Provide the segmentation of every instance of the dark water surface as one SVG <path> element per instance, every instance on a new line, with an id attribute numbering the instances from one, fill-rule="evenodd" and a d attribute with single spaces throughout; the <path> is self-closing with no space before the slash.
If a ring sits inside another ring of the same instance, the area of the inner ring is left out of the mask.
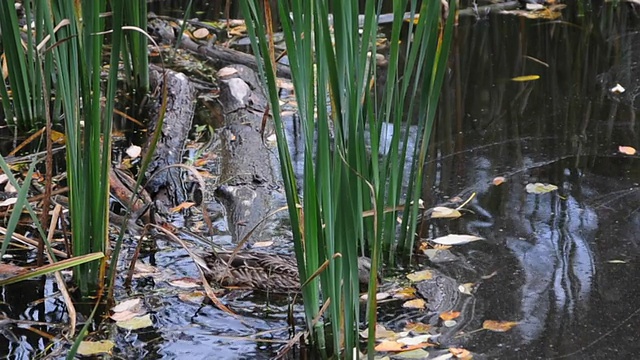
<path id="1" fill-rule="evenodd" d="M 637 157 L 618 154 L 618 145 L 640 146 L 636 121 L 640 90 L 638 15 L 628 4 L 608 5 L 578 17 L 577 5 L 569 2 L 562 21 L 550 22 L 495 15 L 476 21 L 461 19 L 452 60 L 453 69 L 443 93 L 444 98 L 431 151 L 425 201 L 430 204 L 461 193 L 478 193 L 470 209 L 474 211 L 453 222 L 428 224 L 425 237 L 457 233 L 481 235 L 488 241 L 461 246 L 453 250 L 458 260 L 434 266 L 462 283 L 473 282 L 477 285 L 472 316 L 447 343 L 471 349 L 478 357 L 513 359 L 546 359 L 553 358 L 586 359 L 634 358 L 640 348 L 640 287 L 636 281 L 640 276 L 640 165 Z M 519 325 L 507 333 L 478 332 L 460 335 L 481 328 L 483 320 L 519 321 Z M 538 182 L 557 185 L 559 191 L 543 195 L 527 194 L 525 185 Z M 540 75 L 537 81 L 515 82 L 508 79 L 524 75 Z M 623 94 L 614 94 L 610 90 L 617 82 L 627 89 Z M 496 188 L 491 180 L 502 175 L 507 181 Z"/>
<path id="2" fill-rule="evenodd" d="M 581 13 L 577 4 L 569 1 L 562 20 L 553 22 L 493 14 L 479 19 L 461 18 L 450 62 L 452 69 L 445 84 L 429 160 L 424 200 L 429 207 L 454 195 L 477 193 L 468 213 L 458 220 L 425 224 L 423 236 L 432 237 L 455 233 L 482 235 L 487 240 L 453 248 L 451 261 L 434 263 L 422 258 L 419 264 L 433 267 L 462 283 L 475 283 L 475 295 L 464 299 L 463 319 L 452 334 L 441 339 L 444 345 L 469 348 L 478 359 L 597 359 L 634 358 L 640 349 L 640 284 L 640 170 L 638 157 L 618 154 L 618 145 L 640 147 L 636 117 L 640 87 L 640 38 L 638 34 L 638 16 L 628 4 L 598 6 Z M 153 315 L 154 328 L 129 332 L 112 328 L 117 343 L 116 358 L 141 359 L 269 359 L 287 338 L 286 298 L 266 298 L 249 295 L 224 300 L 242 316 L 235 318 L 210 305 L 202 306 L 178 300 L 179 290 L 162 281 L 149 282 L 140 279 L 130 293 L 119 292 L 121 298 L 142 297 Z M 31 281 L 1 289 L 2 309 L 10 318 L 46 322 L 67 322 L 64 307 L 52 282 Z M 18 343 L 0 336 L 0 353 L 15 359 L 31 359 L 48 345 L 41 337 L 13 326 Z M 187 253 L 163 243 L 152 261 L 171 278 L 198 275 Z M 425 312 L 404 309 L 397 305 L 384 305 L 379 319 L 386 327 L 398 330 L 408 321 L 425 320 Z M 478 331 L 484 320 L 519 321 L 519 325 L 505 333 Z M 527 194 L 525 185 L 538 182 L 558 185 L 557 192 L 539 195 Z M 508 80 L 520 75 L 540 75 L 538 81 L 516 82 Z M 609 91 L 618 82 L 627 90 L 621 95 Z M 505 176 L 506 182 L 496 188 L 491 182 L 497 176 Z M 259 332 L 263 341 L 241 340 Z M 55 333 L 55 329 L 41 326 L 41 330 Z M 45 297 L 45 302 L 30 303 Z"/>

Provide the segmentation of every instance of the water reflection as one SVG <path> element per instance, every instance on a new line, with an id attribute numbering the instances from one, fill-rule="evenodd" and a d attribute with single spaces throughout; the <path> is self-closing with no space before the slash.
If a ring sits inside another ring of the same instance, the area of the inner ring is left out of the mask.
<path id="1" fill-rule="evenodd" d="M 640 331 L 640 318 L 626 318 L 640 307 L 640 288 L 631 282 L 640 275 L 634 262 L 640 257 L 637 240 L 640 168 L 636 159 L 616 153 L 619 145 L 640 146 L 635 118 L 639 90 L 637 62 L 631 61 L 640 44 L 636 39 L 637 20 L 629 7 L 605 5 L 581 16 L 573 1 L 569 5 L 562 22 L 533 21 L 494 14 L 485 20 L 461 19 L 452 62 L 454 69 L 443 91 L 443 100 L 430 150 L 432 157 L 426 165 L 425 200 L 431 204 L 441 202 L 449 196 L 474 192 L 478 195 L 471 208 L 474 212 L 456 223 L 434 223 L 427 226 L 423 235 L 438 236 L 450 233 L 468 233 L 484 235 L 488 244 L 464 246 L 454 250 L 459 262 L 435 265 L 447 274 L 461 274 L 460 267 L 469 265 L 479 272 L 458 280 L 477 282 L 475 319 L 468 322 L 464 333 L 479 328 L 484 320 L 508 320 L 521 322 L 511 332 L 500 334 L 485 332 L 451 339 L 451 344 L 465 346 L 491 358 L 544 358 L 572 354 L 567 358 L 604 357 L 615 351 L 617 355 L 634 353 L 638 346 L 623 334 Z M 551 183 L 560 187 L 556 193 L 537 195 L 525 192 L 526 183 Z M 522 83 L 508 81 L 514 76 L 540 74 L 540 81 Z M 612 83 L 620 83 L 629 91 L 624 96 L 609 92 Z M 495 176 L 506 176 L 507 182 L 497 188 L 491 182 Z M 626 319 L 624 328 L 615 327 Z"/>

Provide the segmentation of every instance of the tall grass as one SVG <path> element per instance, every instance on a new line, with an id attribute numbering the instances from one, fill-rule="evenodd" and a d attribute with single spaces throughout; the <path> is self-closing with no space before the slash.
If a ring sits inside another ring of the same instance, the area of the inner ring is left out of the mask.
<path id="1" fill-rule="evenodd" d="M 369 332 L 368 354 L 372 358 L 376 312 L 376 276 L 384 249 L 390 262 L 396 250 L 411 251 L 417 215 L 423 164 L 445 70 L 454 16 L 442 21 L 441 1 L 424 1 L 419 9 L 415 1 L 394 1 L 386 81 L 375 83 L 378 74 L 375 62 L 377 23 L 381 1 L 369 1 L 361 8 L 356 1 L 294 0 L 277 2 L 289 59 L 304 141 L 305 161 L 301 196 L 298 189 L 281 117 L 275 76 L 273 46 L 268 41 L 273 30 L 268 14 L 258 0 L 241 1 L 254 51 L 262 65 L 261 76 L 267 88 L 278 140 L 278 149 L 293 231 L 294 244 L 301 280 L 307 326 L 317 347 L 327 356 L 334 352 L 351 359 L 358 342 L 359 299 L 357 258 L 362 253 L 372 256 L 372 270 L 370 278 L 367 317 Z M 406 8 L 414 15 L 419 13 L 421 19 L 416 24 L 402 22 Z M 416 124 L 418 135 L 410 139 L 407 123 Z M 323 321 L 313 321 L 322 318 L 328 322 L 332 332 L 326 332 Z M 390 140 L 385 137 L 390 124 L 394 130 Z M 327 268 L 315 277 L 316 270 L 327 264 Z M 455 14 L 455 2 L 451 2 L 450 13 Z M 320 314 L 321 304 L 326 306 L 326 313 Z M 410 176 L 405 180 L 405 169 L 410 169 Z M 402 219 L 399 225 L 396 219 L 400 214 Z"/>
<path id="2" fill-rule="evenodd" d="M 117 76 L 121 54 L 125 61 L 128 78 L 135 81 L 134 88 L 143 93 L 148 89 L 147 40 L 142 34 L 127 35 L 127 51 L 122 51 L 125 37 L 123 27 L 124 23 L 144 29 L 146 25 L 146 2 L 142 1 L 102 0 L 86 2 L 33 0 L 22 2 L 26 12 L 27 31 L 22 34 L 12 1 L 0 4 L 0 21 L 2 33 L 2 49 L 8 65 L 9 87 L 0 86 L 4 112 L 10 124 L 15 117 L 19 129 L 30 129 L 36 119 L 44 120 L 49 111 L 50 95 L 54 98 L 52 120 L 64 119 L 71 222 L 73 255 L 79 256 L 96 252 L 108 253 L 108 208 L 112 118 L 117 85 Z M 95 261 L 79 265 L 74 271 L 74 278 L 84 296 L 102 287 L 107 259 L 100 262 Z M 109 53 L 105 67 L 105 51 L 107 44 Z"/>

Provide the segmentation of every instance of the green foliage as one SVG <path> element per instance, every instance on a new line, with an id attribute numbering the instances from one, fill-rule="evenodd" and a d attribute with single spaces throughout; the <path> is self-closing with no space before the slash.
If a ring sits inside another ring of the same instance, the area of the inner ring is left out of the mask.
<path id="1" fill-rule="evenodd" d="M 417 203 L 428 142 L 445 70 L 453 23 L 453 16 L 442 22 L 440 1 L 424 2 L 419 10 L 415 2 L 395 1 L 389 53 L 389 63 L 384 82 L 369 86 L 378 76 L 375 60 L 378 10 L 382 2 L 367 1 L 362 9 L 355 1 L 340 2 L 297 0 L 277 2 L 297 100 L 304 141 L 303 200 L 301 205 L 280 111 L 273 56 L 269 47 L 266 19 L 258 1 L 246 0 L 241 3 L 254 50 L 262 64 L 261 75 L 266 85 L 275 123 L 281 167 L 293 230 L 294 244 L 301 279 L 305 284 L 302 289 L 307 323 L 318 348 L 323 352 L 327 347 L 322 322 L 315 324 L 321 301 L 329 305 L 324 317 L 332 327 L 332 347 L 350 359 L 358 342 L 359 300 L 357 257 L 364 252 L 372 257 L 372 271 L 369 283 L 368 323 L 371 333 L 375 325 L 376 273 L 385 248 L 391 262 L 396 248 L 411 251 L 418 210 Z M 421 20 L 416 24 L 403 22 L 404 12 L 409 7 L 412 14 L 419 12 Z M 409 115 L 417 126 L 417 136 L 410 138 L 407 123 Z M 325 261 L 330 264 L 317 278 L 309 279 Z M 395 219 L 399 216 L 395 208 L 404 204 L 400 226 Z M 369 356 L 373 356 L 374 336 L 369 336 Z M 408 27 L 406 38 L 400 40 L 402 27 Z M 405 179 L 405 169 L 411 169 L 409 178 Z M 451 2 L 451 13 L 455 13 L 455 2 Z M 365 211 L 373 211 L 373 216 L 365 217 Z M 387 138 L 390 127 L 396 130 Z"/>

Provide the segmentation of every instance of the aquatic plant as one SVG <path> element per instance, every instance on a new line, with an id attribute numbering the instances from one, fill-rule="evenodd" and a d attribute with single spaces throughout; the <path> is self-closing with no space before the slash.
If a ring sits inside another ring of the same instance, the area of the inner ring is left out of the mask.
<path id="1" fill-rule="evenodd" d="M 261 65 L 260 73 L 268 92 L 278 143 L 278 148 L 292 226 L 295 251 L 301 280 L 307 326 L 315 345 L 326 356 L 330 356 L 330 347 L 347 358 L 355 357 L 358 340 L 359 306 L 358 272 L 357 259 L 364 252 L 373 259 L 369 287 L 367 322 L 369 327 L 368 355 L 373 356 L 376 303 L 376 275 L 384 249 L 388 261 L 392 262 L 397 249 L 407 253 L 411 251 L 416 227 L 422 170 L 445 69 L 454 20 L 455 2 L 449 3 L 450 9 L 443 8 L 441 1 L 418 2 L 394 1 L 386 74 L 376 67 L 377 22 L 383 1 L 366 1 L 363 7 L 352 1 L 341 2 L 296 0 L 277 2 L 282 25 L 303 134 L 305 156 L 302 185 L 297 183 L 284 131 L 284 120 L 281 116 L 274 68 L 275 62 L 271 8 L 261 8 L 263 1 L 247 0 L 241 2 L 253 48 Z M 418 136 L 410 139 L 405 120 L 410 116 L 412 124 L 417 124 Z M 417 20 L 404 23 L 405 9 L 410 9 L 408 18 Z M 324 332 L 323 318 L 331 327 L 331 332 Z M 299 184 L 302 191 L 302 198 L 297 191 Z M 405 169 L 410 175 L 405 180 Z"/>

